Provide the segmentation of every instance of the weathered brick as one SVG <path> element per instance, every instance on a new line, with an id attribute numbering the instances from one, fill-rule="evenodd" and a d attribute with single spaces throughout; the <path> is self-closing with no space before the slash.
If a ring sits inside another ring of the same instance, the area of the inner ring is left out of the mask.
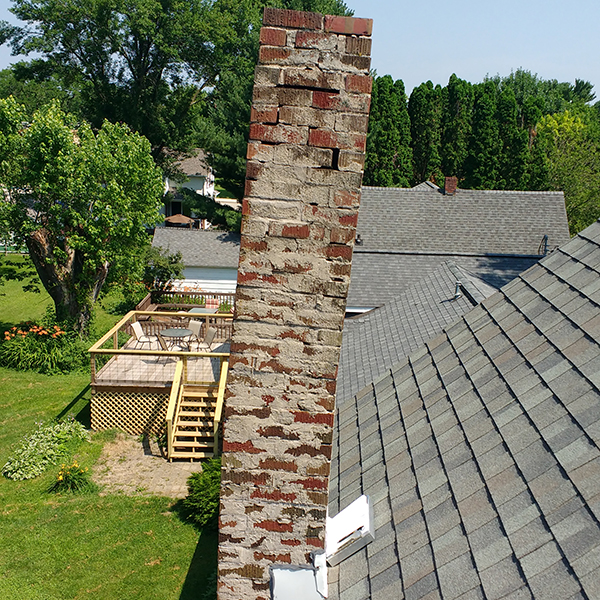
<path id="1" fill-rule="evenodd" d="M 324 111 L 308 107 L 290 107 L 286 106 L 279 109 L 279 122 L 297 126 L 306 126 L 328 128 L 333 129 L 335 126 L 335 121 L 336 113 L 329 111 Z"/>
<path id="2" fill-rule="evenodd" d="M 363 55 L 370 56 L 371 52 L 371 48 L 372 42 L 371 38 L 367 37 L 360 37 L 350 36 L 345 38 L 345 52 L 348 54 L 359 55 Z"/>
<path id="3" fill-rule="evenodd" d="M 345 133 L 337 132 L 326 129 L 309 129 L 308 141 L 309 145 L 319 147 L 334 148 L 364 152 L 366 145 L 366 134 L 361 134 Z"/>
<path id="4" fill-rule="evenodd" d="M 337 114 L 335 121 L 335 130 L 341 132 L 361 133 L 366 134 L 368 127 L 368 117 L 365 115 L 343 114 Z"/>
<path id="5" fill-rule="evenodd" d="M 313 69 L 305 69 L 289 68 L 284 73 L 284 85 L 295 87 L 301 87 L 318 88 L 324 90 L 340 90 L 344 84 L 341 73 L 330 73 L 324 72 L 317 68 Z"/>
<path id="6" fill-rule="evenodd" d="M 364 153 L 347 151 L 340 151 L 338 158 L 338 169 L 342 171 L 350 171 L 358 173 L 362 173 L 364 169 L 365 159 Z"/>
<path id="7" fill-rule="evenodd" d="M 339 93 L 323 91 L 314 91 L 312 98 L 312 105 L 317 108 L 330 110 L 334 110 L 338 108 L 341 104 L 341 99 Z"/>
<path id="8" fill-rule="evenodd" d="M 342 207 L 348 207 L 357 208 L 359 204 L 360 200 L 360 192 L 351 191 L 345 190 L 336 190 L 333 199 L 335 206 Z M 340 152 L 340 159 L 342 158 L 343 152 Z"/>
<path id="9" fill-rule="evenodd" d="M 345 55 L 341 57 L 341 62 L 345 65 L 361 71 L 369 71 L 371 64 L 371 58 L 367 56 L 349 55 Z"/>
<path id="10" fill-rule="evenodd" d="M 372 78 L 367 75 L 362 75 L 350 74 L 346 76 L 346 91 L 351 92 L 357 92 L 365 94 L 370 94 L 372 87 Z"/>
<path id="11" fill-rule="evenodd" d="M 251 122 L 260 123 L 265 123 L 272 124 L 277 123 L 278 119 L 278 107 L 262 107 L 258 108 L 252 107 L 251 110 Z"/>
<path id="12" fill-rule="evenodd" d="M 267 86 L 271 87 L 282 83 L 283 77 L 283 68 L 281 66 L 263 65 L 259 65 L 255 67 L 254 80 L 254 86 Z"/>
<path id="13" fill-rule="evenodd" d="M 296 32 L 295 39 L 295 44 L 296 48 L 315 48 L 321 50 L 337 50 L 339 39 L 337 35 L 315 31 L 301 31 Z"/>
<path id="14" fill-rule="evenodd" d="M 373 22 L 371 19 L 337 16 L 327 15 L 325 17 L 324 28 L 326 32 L 334 32 L 342 34 L 363 35 L 371 36 L 372 28 Z"/>
<path id="15" fill-rule="evenodd" d="M 265 125 L 257 123 L 253 123 L 250 127 L 250 132 L 249 136 L 251 140 L 255 140 L 274 143 L 306 144 L 308 137 L 308 128 L 296 127 L 285 125 Z"/>
<path id="16" fill-rule="evenodd" d="M 263 26 L 283 27 L 301 29 L 322 29 L 323 25 L 323 15 L 315 13 L 265 7 L 263 15 Z"/>
<path id="17" fill-rule="evenodd" d="M 269 225 L 269 236 L 274 236 L 301 239 L 309 238 L 311 230 L 309 224 L 296 224 L 281 222 L 274 222 Z"/>
<path id="18" fill-rule="evenodd" d="M 287 36 L 285 29 L 281 29 L 268 27 L 262 27 L 260 31 L 260 43 L 265 45 L 274 46 L 286 46 Z"/>
<path id="19" fill-rule="evenodd" d="M 259 60 L 264 64 L 274 63 L 276 64 L 284 62 L 289 58 L 291 53 L 291 49 L 283 47 L 265 46 L 261 46 L 259 52 Z"/>

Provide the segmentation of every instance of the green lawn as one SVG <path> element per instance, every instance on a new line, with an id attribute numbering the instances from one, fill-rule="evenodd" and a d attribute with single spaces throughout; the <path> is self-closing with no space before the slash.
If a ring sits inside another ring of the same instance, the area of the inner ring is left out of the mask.
<path id="1" fill-rule="evenodd" d="M 14 482 L 0 476 L 0 597 L 4 600 L 63 600 L 84 598 L 114 600 L 139 599 L 146 600 L 201 599 L 207 577 L 216 567 L 216 534 L 197 533 L 193 527 L 180 519 L 173 500 L 160 497 L 127 497 L 123 495 L 54 495 L 46 491 L 59 469 L 57 465 L 38 478 L 23 482 Z M 4 464 L 14 446 L 22 436 L 32 431 L 36 423 L 72 413 L 89 427 L 89 375 L 85 373 L 49 376 L 0 368 L 0 466 Z M 8 283 L 0 289 L 0 326 L 9 326 L 22 320 L 40 318 L 50 299 L 44 294 L 23 293 L 18 283 Z M 82 466 L 92 467 L 111 433 L 94 433 L 91 442 L 83 444 L 76 455 Z M 103 313 L 97 320 L 98 326 L 108 327 L 119 316 Z"/>

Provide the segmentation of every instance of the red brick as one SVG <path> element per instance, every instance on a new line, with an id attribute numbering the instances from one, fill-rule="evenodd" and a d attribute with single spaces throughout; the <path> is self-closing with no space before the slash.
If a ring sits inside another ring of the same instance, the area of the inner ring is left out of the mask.
<path id="1" fill-rule="evenodd" d="M 270 46 L 261 46 L 259 50 L 259 59 L 260 63 L 266 64 L 271 63 L 276 63 L 287 60 L 291 53 L 291 49 L 287 48 L 283 48 Z"/>
<path id="2" fill-rule="evenodd" d="M 263 499 L 277 501 L 281 501 L 292 502 L 292 503 L 296 500 L 297 496 L 295 493 L 284 493 L 279 490 L 276 490 L 272 492 L 264 492 L 260 490 L 256 490 L 252 492 L 251 497 L 253 499 Z"/>
<path id="3" fill-rule="evenodd" d="M 319 538 L 306 538 L 306 541 L 307 545 L 310 545 L 314 547 L 320 548 L 324 548 L 325 546 L 325 541 Z"/>
<path id="4" fill-rule="evenodd" d="M 259 468 L 262 468 L 270 470 L 281 470 L 291 472 L 296 472 L 298 467 L 294 462 L 291 462 L 274 459 L 262 459 L 259 463 Z"/>
<path id="5" fill-rule="evenodd" d="M 274 563 L 276 562 L 281 563 L 291 563 L 291 556 L 289 553 L 283 554 L 266 554 L 262 552 L 254 552 L 254 559 L 258 561 L 261 560 L 267 560 Z"/>
<path id="6" fill-rule="evenodd" d="M 265 125 L 257 123 L 250 124 L 250 139 L 263 141 L 271 143 L 305 144 L 307 137 L 305 128 L 301 128 L 285 125 Z"/>
<path id="7" fill-rule="evenodd" d="M 341 57 L 341 62 L 345 65 L 353 67 L 358 70 L 367 72 L 370 70 L 371 62 L 370 57 L 366 56 L 360 56 L 347 54 Z"/>
<path id="8" fill-rule="evenodd" d="M 284 84 L 288 86 L 297 87 L 302 87 L 321 88 L 325 90 L 340 90 L 342 81 L 338 75 L 333 73 L 325 73 L 316 69 L 295 69 L 284 72 Z"/>
<path id="9" fill-rule="evenodd" d="M 256 432 L 261 436 L 264 437 L 273 437 L 290 440 L 299 440 L 299 435 L 295 433 L 291 432 L 286 432 L 282 426 L 274 425 L 270 426 L 261 428 Z"/>
<path id="10" fill-rule="evenodd" d="M 311 233 L 310 226 L 306 224 L 291 225 L 284 222 L 271 222 L 269 226 L 268 235 L 274 237 L 279 237 L 299 239 L 308 239 Z"/>
<path id="11" fill-rule="evenodd" d="M 325 18 L 324 28 L 326 32 L 333 32 L 343 34 L 363 35 L 370 36 L 372 32 L 373 19 L 358 18 L 326 15 Z"/>
<path id="12" fill-rule="evenodd" d="M 251 113 L 251 122 L 266 123 L 272 124 L 277 123 L 278 119 L 278 107 L 270 107 L 257 109 L 252 106 Z"/>
<path id="13" fill-rule="evenodd" d="M 308 142 L 310 146 L 329 148 L 339 148 L 339 140 L 337 134 L 332 131 L 324 129 L 311 129 L 309 132 Z"/>
<path id="14" fill-rule="evenodd" d="M 265 240 L 255 241 L 249 239 L 244 235 L 241 240 L 240 248 L 259 252 L 263 252 L 268 249 L 268 245 Z M 247 202 L 247 199 L 245 197 L 244 202 Z"/>
<path id="15" fill-rule="evenodd" d="M 331 448 L 323 445 L 317 447 L 306 444 L 301 445 L 286 449 L 285 453 L 294 456 L 301 456 L 306 455 L 314 457 L 317 456 L 322 456 L 331 457 Z"/>
<path id="16" fill-rule="evenodd" d="M 358 218 L 358 212 L 352 212 L 352 213 L 340 215 L 338 219 L 340 225 L 356 227 Z"/>
<path id="17" fill-rule="evenodd" d="M 328 481 L 326 477 L 320 478 L 314 477 L 302 479 L 291 482 L 292 483 L 302 485 L 306 489 L 315 490 L 324 489 L 326 490 L 328 486 Z"/>
<path id="18" fill-rule="evenodd" d="M 281 532 L 293 532 L 293 525 L 290 523 L 281 523 L 277 521 L 271 520 L 265 520 L 265 521 L 254 523 L 254 528 L 260 528 L 264 529 L 268 531 Z"/>
<path id="19" fill-rule="evenodd" d="M 325 424 L 333 427 L 333 413 L 312 413 L 304 411 L 294 411 L 294 422 L 313 424 Z"/>
<path id="20" fill-rule="evenodd" d="M 345 245 L 337 245 L 333 244 L 328 247 L 326 253 L 329 258 L 343 258 L 351 261 L 352 255 L 352 247 Z"/>
<path id="21" fill-rule="evenodd" d="M 262 27 L 260 31 L 260 43 L 264 45 L 273 46 L 285 46 L 287 39 L 287 32 L 283 29 L 274 28 L 266 27 Z"/>
<path id="22" fill-rule="evenodd" d="M 253 454 L 266 452 L 263 449 L 255 448 L 251 440 L 243 443 L 241 442 L 229 442 L 225 440 L 223 442 L 224 447 L 223 450 L 233 452 L 245 452 Z"/>
<path id="23" fill-rule="evenodd" d="M 372 89 L 372 79 L 370 76 L 366 75 L 348 74 L 346 77 L 346 91 L 351 92 L 355 92 L 367 94 L 370 94 Z"/>
<path id="24" fill-rule="evenodd" d="M 281 543 L 285 545 L 294 546 L 298 546 L 302 544 L 303 543 L 299 540 L 295 539 L 281 539 Z"/>
<path id="25" fill-rule="evenodd" d="M 336 93 L 320 91 L 314 91 L 312 99 L 312 107 L 318 108 L 332 110 L 339 108 L 340 104 L 340 95 Z"/>
<path id="26" fill-rule="evenodd" d="M 340 277 L 351 276 L 351 264 L 346 264 L 332 263 L 329 270 L 333 276 Z"/>
<path id="27" fill-rule="evenodd" d="M 265 7 L 263 15 L 263 26 L 283 27 L 301 29 L 322 29 L 323 25 L 323 15 L 315 13 Z"/>

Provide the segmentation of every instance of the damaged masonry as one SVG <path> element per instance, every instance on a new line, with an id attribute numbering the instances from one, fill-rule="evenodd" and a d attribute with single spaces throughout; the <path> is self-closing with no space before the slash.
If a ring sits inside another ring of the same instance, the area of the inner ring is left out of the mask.
<path id="1" fill-rule="evenodd" d="M 371 88 L 369 75 L 372 20 L 266 8 L 260 35 L 261 44 L 253 97 L 236 305 L 224 423 L 219 553 L 219 600 L 266 599 L 270 596 L 270 567 L 275 564 L 302 567 L 313 565 L 312 553 L 324 551 L 336 379 L 360 195 Z"/>

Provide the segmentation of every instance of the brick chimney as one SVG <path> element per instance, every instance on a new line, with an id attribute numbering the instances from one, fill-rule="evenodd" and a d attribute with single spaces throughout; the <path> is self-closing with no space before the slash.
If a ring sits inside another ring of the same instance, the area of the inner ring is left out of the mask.
<path id="1" fill-rule="evenodd" d="M 445 195 L 454 195 L 456 191 L 458 183 L 458 180 L 456 176 L 449 177 L 445 177 L 445 182 L 444 191 Z"/>
<path id="2" fill-rule="evenodd" d="M 324 548 L 337 369 L 358 213 L 372 80 L 369 76 L 372 20 L 266 8 L 260 35 L 261 43 L 253 96 L 236 304 L 225 412 L 219 548 L 219 600 L 266 600 L 269 596 L 269 568 L 271 564 L 309 565 L 310 552 Z"/>

